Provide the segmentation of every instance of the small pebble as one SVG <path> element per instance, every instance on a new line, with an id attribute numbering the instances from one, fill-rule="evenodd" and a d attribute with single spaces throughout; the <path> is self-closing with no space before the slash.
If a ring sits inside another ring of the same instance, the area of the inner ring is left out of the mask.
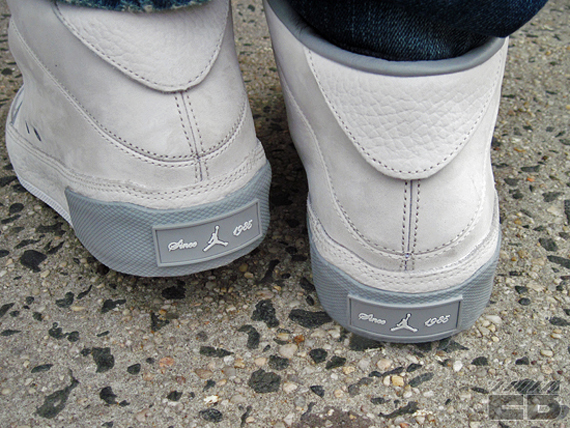
<path id="1" fill-rule="evenodd" d="M 223 414 L 218 410 L 214 408 L 208 408 L 210 409 L 203 410 L 199 412 L 199 416 L 203 419 L 208 422 L 218 423 L 222 421 L 223 417 Z"/>
<path id="2" fill-rule="evenodd" d="M 298 385 L 292 382 L 285 382 L 283 385 L 283 391 L 286 393 L 290 393 L 298 389 Z"/>
<path id="3" fill-rule="evenodd" d="M 336 398 L 340 398 L 344 397 L 345 394 L 344 393 L 341 389 L 336 389 L 333 394 Z"/>
<path id="4" fill-rule="evenodd" d="M 392 384 L 399 387 L 404 386 L 404 380 L 401 376 L 395 375 L 391 377 Z"/>
<path id="5" fill-rule="evenodd" d="M 327 334 L 324 330 L 320 329 L 317 329 L 311 333 L 310 337 L 313 338 L 322 338 L 326 337 L 326 333 Z"/>
<path id="6" fill-rule="evenodd" d="M 324 397 L 325 391 L 325 390 L 322 386 L 318 385 L 315 385 L 310 387 L 310 390 L 321 398 Z"/>
<path id="7" fill-rule="evenodd" d="M 298 345 L 292 343 L 290 344 L 282 345 L 279 349 L 279 354 L 285 358 L 291 359 L 296 353 L 298 349 Z"/>
<path id="8" fill-rule="evenodd" d="M 204 402 L 209 405 L 212 404 L 218 403 L 220 401 L 220 397 L 217 395 L 213 395 L 205 398 L 204 397 Z"/>
<path id="9" fill-rule="evenodd" d="M 305 407 L 306 403 L 306 399 L 302 396 L 298 396 L 295 400 L 295 405 L 298 409 L 302 409 Z"/>
<path id="10" fill-rule="evenodd" d="M 332 329 L 327 331 L 327 332 L 331 337 L 331 338 L 335 339 L 339 339 L 340 337 L 340 330 L 336 329 Z"/>
<path id="11" fill-rule="evenodd" d="M 324 349 L 319 348 L 315 349 L 314 349 L 309 352 L 309 355 L 316 365 L 317 364 L 321 363 L 327 360 L 328 354 Z"/>
<path id="12" fill-rule="evenodd" d="M 348 375 L 356 371 L 356 368 L 352 366 L 346 366 L 342 369 L 345 375 Z"/>
<path id="13" fill-rule="evenodd" d="M 257 394 L 266 393 L 276 392 L 279 390 L 281 383 L 281 376 L 271 372 L 265 372 L 262 368 L 252 374 L 248 382 L 248 386 L 254 390 Z"/>
<path id="14" fill-rule="evenodd" d="M 494 315 L 488 315 L 487 314 L 486 319 L 490 321 L 496 325 L 498 325 L 502 324 L 502 319 L 500 316 Z"/>
<path id="15" fill-rule="evenodd" d="M 162 368 L 170 367 L 174 365 L 175 364 L 175 360 L 173 358 L 169 357 L 165 357 L 161 359 L 160 358 L 159 365 Z"/>
<path id="16" fill-rule="evenodd" d="M 267 358 L 263 357 L 262 357 L 255 359 L 254 362 L 258 367 L 262 367 L 267 364 Z"/>
<path id="17" fill-rule="evenodd" d="M 485 336 L 489 335 L 490 331 L 489 329 L 483 326 L 479 326 L 478 329 L 480 333 L 484 336 Z"/>
<path id="18" fill-rule="evenodd" d="M 281 370 L 285 370 L 288 366 L 289 368 L 290 361 L 289 359 L 277 356 L 278 355 L 273 355 L 269 357 L 269 367 L 274 370 L 280 371 Z"/>
<path id="19" fill-rule="evenodd" d="M 137 421 L 142 423 L 146 421 L 147 413 L 149 410 L 147 409 L 145 409 L 141 411 L 137 413 L 136 412 L 135 418 Z"/>
<path id="20" fill-rule="evenodd" d="M 359 369 L 365 372 L 368 371 L 371 363 L 371 360 L 368 358 L 363 358 L 357 364 Z"/>
<path id="21" fill-rule="evenodd" d="M 390 360 L 386 359 L 382 359 L 378 361 L 376 365 L 380 370 L 384 371 L 391 367 L 392 363 Z"/>
<path id="22" fill-rule="evenodd" d="M 240 395 L 236 395 L 232 397 L 230 401 L 234 404 L 243 404 L 247 402 L 247 400 L 244 396 Z"/>
<path id="23" fill-rule="evenodd" d="M 545 349 L 546 350 L 541 350 L 540 353 L 542 356 L 551 357 L 554 355 L 553 352 L 553 351 Z"/>
<path id="24" fill-rule="evenodd" d="M 295 413 L 291 412 L 283 419 L 283 421 L 287 426 L 291 426 L 292 425 L 295 418 Z"/>
<path id="25" fill-rule="evenodd" d="M 463 367 L 463 363 L 461 361 L 457 360 L 453 363 L 453 369 L 455 372 L 459 372 Z"/>
<path id="26" fill-rule="evenodd" d="M 340 357 L 336 355 L 335 355 L 326 363 L 325 367 L 327 370 L 331 370 L 340 367 L 344 366 L 346 362 L 346 358 Z"/>
<path id="27" fill-rule="evenodd" d="M 212 377 L 213 373 L 212 371 L 205 369 L 195 369 L 194 371 L 197 376 L 201 379 L 208 379 Z"/>

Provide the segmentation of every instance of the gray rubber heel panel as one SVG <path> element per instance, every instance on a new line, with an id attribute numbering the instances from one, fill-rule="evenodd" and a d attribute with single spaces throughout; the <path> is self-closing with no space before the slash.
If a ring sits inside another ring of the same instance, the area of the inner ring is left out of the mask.
<path id="1" fill-rule="evenodd" d="M 494 275 L 499 255 L 500 242 L 493 257 L 468 280 L 462 284 L 443 290 L 426 293 L 400 293 L 381 290 L 361 284 L 325 260 L 316 249 L 311 238 L 311 250 L 313 278 L 321 304 L 329 315 L 347 329 L 359 335 L 380 341 L 408 343 L 419 343 L 443 339 L 471 327 L 483 312 L 489 300 L 492 290 Z"/>
<path id="2" fill-rule="evenodd" d="M 66 189 L 66 196 L 75 233 L 89 252 L 102 263 L 117 271 L 138 276 L 181 276 L 212 269 L 225 265 L 250 252 L 262 242 L 269 224 L 269 207 L 268 198 L 271 179 L 271 169 L 268 162 L 245 187 L 216 202 L 184 209 L 168 210 L 151 209 L 128 203 L 104 202 L 88 198 Z M 256 216 L 253 225 L 249 227 L 249 216 Z M 236 223 L 230 230 L 229 226 L 233 219 Z"/>

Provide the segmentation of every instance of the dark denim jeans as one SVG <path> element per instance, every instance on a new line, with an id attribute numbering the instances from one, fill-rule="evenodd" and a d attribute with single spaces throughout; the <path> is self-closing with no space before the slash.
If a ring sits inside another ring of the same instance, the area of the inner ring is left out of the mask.
<path id="1" fill-rule="evenodd" d="M 311 26 L 327 40 L 345 49 L 358 53 L 380 57 L 390 60 L 433 60 L 457 57 L 482 44 L 491 36 L 505 37 L 515 31 L 534 16 L 548 0 L 344 0 L 340 1 L 328 0 L 289 0 L 293 7 L 306 21 Z"/>
<path id="2" fill-rule="evenodd" d="M 119 11 L 143 11 L 148 12 L 171 9 L 207 2 L 209 0 L 59 0 L 62 2 L 75 5 L 84 6 Z"/>
<path id="3" fill-rule="evenodd" d="M 548 0 L 288 0 L 300 16 L 328 41 L 350 51 L 391 60 L 433 60 L 457 57 L 482 44 L 490 37 L 505 37 L 515 31 L 534 16 Z M 115 10 L 149 11 L 170 9 L 204 2 L 209 0 L 59 0 L 71 4 Z"/>

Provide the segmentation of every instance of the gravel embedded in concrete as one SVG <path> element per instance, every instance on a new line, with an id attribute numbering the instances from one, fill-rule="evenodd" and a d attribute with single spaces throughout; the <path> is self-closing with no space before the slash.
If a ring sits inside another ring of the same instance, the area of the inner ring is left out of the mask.
<path id="1" fill-rule="evenodd" d="M 559 420 L 546 422 L 557 428 L 568 425 L 570 297 L 570 102 L 568 96 L 570 61 L 570 10 L 564 0 L 551 0 L 537 18 L 512 36 L 500 110 L 491 152 L 500 203 L 503 239 L 494 291 L 484 314 L 469 331 L 439 342 L 413 345 L 380 343 L 348 333 L 324 313 L 313 285 L 306 225 L 306 178 L 288 134 L 285 109 L 260 0 L 233 1 L 238 52 L 259 136 L 274 170 L 271 197 L 271 228 L 259 249 L 224 268 L 180 278 L 138 278 L 110 271 L 85 251 L 72 230 L 55 212 L 26 192 L 17 181 L 3 144 L 0 149 L 0 427 L 73 427 L 202 426 L 299 428 L 346 426 L 350 428 L 436 426 L 497 427 L 499 422 L 489 420 L 490 395 L 544 394 L 561 403 Z M 0 0 L 0 79 L 2 123 L 23 79 L 7 48 L 8 11 L 4 0 Z M 529 420 L 520 426 L 535 426 Z M 505 426 L 519 426 L 505 420 Z"/>

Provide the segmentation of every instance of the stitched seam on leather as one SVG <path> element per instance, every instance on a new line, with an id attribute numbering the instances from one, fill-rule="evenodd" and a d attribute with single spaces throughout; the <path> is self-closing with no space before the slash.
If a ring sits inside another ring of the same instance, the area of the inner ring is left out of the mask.
<path id="1" fill-rule="evenodd" d="M 208 175 L 208 167 L 202 159 L 201 154 L 203 151 L 203 141 L 198 122 L 189 97 L 188 96 L 184 97 L 184 94 L 181 94 L 183 101 L 185 97 L 187 102 L 183 102 L 191 127 L 194 136 L 194 140 L 196 144 L 194 148 L 195 149 L 196 157 L 198 164 L 199 176 L 199 180 L 207 179 Z M 203 172 L 204 169 L 205 175 Z"/>
<path id="2" fill-rule="evenodd" d="M 433 252 L 439 251 L 445 249 L 443 252 L 444 253 L 454 248 L 464 240 L 470 232 L 477 224 L 482 212 L 484 203 L 485 197 L 483 196 L 477 210 L 472 217 L 465 227 L 460 231 L 452 238 L 448 241 L 438 246 L 424 250 L 420 252 L 416 252 L 415 256 L 420 258 L 421 260 L 428 259 L 436 256 L 443 253 L 433 254 Z"/>
<path id="3" fill-rule="evenodd" d="M 414 230 L 414 260 L 411 268 L 415 268 L 416 260 L 427 260 L 431 258 L 436 257 L 451 251 L 467 238 L 466 233 L 473 228 L 475 222 L 480 215 L 482 208 L 481 204 L 477 211 L 466 226 L 454 237 L 440 246 L 417 253 L 417 236 L 418 230 L 419 214 L 416 215 Z M 371 251 L 387 256 L 386 252 L 398 253 L 394 250 L 383 246 L 380 246 L 365 237 L 350 219 L 343 205 L 338 198 L 332 183 L 330 171 L 326 162 L 322 160 L 324 166 L 328 176 L 332 194 L 343 216 L 346 223 L 350 226 L 350 230 L 354 237 L 364 242 Z M 308 120 L 295 100 L 290 89 L 289 89 L 285 78 L 281 85 L 290 93 L 290 98 L 294 101 L 296 109 L 303 118 L 304 122 L 311 131 L 311 133 L 321 153 L 320 143 L 309 124 Z M 402 243 L 402 252 L 393 256 L 392 258 L 402 260 L 402 256 L 406 254 L 404 243 Z M 427 254 L 433 251 L 439 251 L 438 254 Z M 419 205 L 419 193 L 417 201 Z M 310 54 L 307 48 L 305 51 Z"/>
<path id="4" fill-rule="evenodd" d="M 488 250 L 491 245 L 497 240 L 498 230 L 494 227 L 478 247 L 471 253 L 467 264 L 461 263 L 465 259 L 462 259 L 444 267 L 449 270 L 443 274 L 436 272 L 425 273 L 420 276 L 411 276 L 409 272 L 400 274 L 387 271 L 372 266 L 339 244 L 330 237 L 319 222 L 311 208 L 309 206 L 309 219 L 313 240 L 322 257 L 337 268 L 343 270 L 336 262 L 325 256 L 328 255 L 344 262 L 348 261 L 368 278 L 370 283 L 364 285 L 382 289 L 393 289 L 389 286 L 395 287 L 399 291 L 405 292 L 402 287 L 415 287 L 434 283 L 434 281 L 442 282 L 462 275 L 467 270 L 477 270 L 480 264 L 479 258 L 473 256 Z M 384 287 L 378 287 L 378 282 L 383 282 Z"/>
<path id="5" fill-rule="evenodd" d="M 247 115 L 247 107 L 248 101 L 245 97 L 237 119 L 232 126 L 229 132 L 217 143 L 211 147 L 201 153 L 202 157 L 207 158 L 220 155 L 227 150 L 236 136 L 242 129 L 246 119 Z"/>
<path id="6" fill-rule="evenodd" d="M 181 125 L 182 129 L 190 150 L 196 151 L 194 146 L 193 148 L 192 140 L 193 140 L 190 136 L 185 123 L 185 116 L 187 117 L 187 111 L 185 115 L 184 115 L 182 111 L 181 104 L 178 99 L 178 93 L 174 93 L 174 98 L 178 112 Z M 198 170 L 198 166 L 197 164 L 194 171 L 194 175 L 195 181 L 199 181 Z"/>
<path id="7" fill-rule="evenodd" d="M 242 165 L 240 168 L 234 170 L 230 175 L 226 176 L 221 179 L 213 180 L 208 183 L 199 183 L 195 186 L 185 188 L 166 191 L 154 192 L 148 190 L 138 189 L 121 184 L 104 183 L 101 178 L 96 178 L 79 173 L 63 166 L 59 160 L 35 147 L 30 143 L 11 125 L 7 129 L 19 143 L 21 147 L 33 155 L 35 159 L 42 162 L 69 180 L 92 190 L 110 193 L 126 194 L 144 200 L 173 200 L 182 199 L 186 197 L 195 196 L 210 192 L 217 189 L 226 187 L 236 182 L 237 178 L 244 175 L 253 170 L 254 166 L 264 157 L 264 153 L 256 148 Z M 192 189 L 192 187 L 204 187 L 201 189 Z"/>
<path id="8" fill-rule="evenodd" d="M 413 199 L 415 191 L 415 181 L 410 179 L 409 184 L 409 191 L 410 195 L 409 200 L 409 212 L 406 224 L 406 247 L 404 253 L 404 270 L 406 271 L 413 270 L 413 265 L 412 260 L 413 254 L 412 241 L 413 229 L 412 225 L 414 216 L 416 211 L 414 201 Z"/>
<path id="9" fill-rule="evenodd" d="M 402 258 L 405 254 L 406 209 L 407 201 L 404 202 L 404 218 L 402 228 L 403 228 L 402 247 L 401 251 L 379 245 L 365 236 L 351 220 L 346 210 L 340 201 L 333 185 L 329 168 L 326 162 L 320 155 L 328 177 L 328 181 L 335 201 L 345 222 L 349 226 L 349 230 L 353 236 L 368 248 L 371 252 L 383 254 L 385 257 L 387 252 L 392 254 L 391 258 L 398 258 L 401 262 L 401 269 L 403 270 L 405 266 L 405 262 Z M 312 129 L 307 118 L 295 100 L 295 107 L 300 114 L 301 114 L 306 125 L 311 131 L 320 153 L 322 153 L 319 141 Z M 286 88 L 289 93 L 292 100 L 294 100 L 291 90 L 289 89 L 285 79 L 283 79 L 286 83 L 281 85 Z M 311 53 L 308 49 L 304 48 L 305 52 L 310 55 Z M 406 188 L 408 184 L 406 180 L 405 184 Z"/>
<path id="10" fill-rule="evenodd" d="M 56 3 L 54 6 L 56 14 L 62 22 L 74 35 L 76 37 L 118 68 L 132 75 L 141 80 L 153 85 L 160 86 L 167 88 L 177 89 L 181 86 L 189 86 L 200 80 L 203 75 L 209 70 L 220 52 L 222 43 L 226 30 L 228 17 L 230 8 L 228 6 L 225 16 L 226 24 L 220 34 L 213 53 L 206 65 L 198 74 L 198 75 L 185 82 L 181 82 L 177 84 L 167 84 L 150 80 L 142 76 L 133 70 L 119 63 L 83 37 L 75 26 L 65 19 L 58 5 Z M 222 19 L 218 19 L 218 23 L 224 22 Z"/>
<path id="11" fill-rule="evenodd" d="M 206 160 L 211 160 L 215 158 L 223 155 L 233 144 L 237 144 L 237 140 L 243 129 L 243 122 L 245 122 L 246 113 L 245 115 L 246 110 L 244 110 L 244 114 L 242 117 L 242 121 L 235 130 L 227 135 L 223 142 L 223 146 L 221 143 L 215 151 L 211 151 L 206 153 L 203 157 Z"/>
<path id="12" fill-rule="evenodd" d="M 403 205 L 402 230 L 402 246 L 401 250 L 403 256 L 406 252 L 406 222 L 407 218 L 408 198 L 408 181 L 404 182 Z M 400 270 L 405 270 L 405 260 L 406 259 L 402 258 L 400 265 Z"/>
<path id="13" fill-rule="evenodd" d="M 414 238 L 413 253 L 415 254 L 417 246 L 418 231 L 421 205 L 420 201 L 421 193 L 421 180 L 417 180 L 417 195 L 416 216 L 414 226 Z M 414 263 L 413 267 L 415 270 L 415 257 L 413 263 Z"/>
<path id="14" fill-rule="evenodd" d="M 463 138 L 457 144 L 453 150 L 449 153 L 440 161 L 428 168 L 413 171 L 399 170 L 389 166 L 376 158 L 361 144 L 350 130 L 331 100 L 327 95 L 323 87 L 313 60 L 313 55 L 311 51 L 306 49 L 311 70 L 319 87 L 329 106 L 333 111 L 337 120 L 342 126 L 353 143 L 371 160 L 385 169 L 400 174 L 413 174 L 424 173 L 435 169 L 444 164 L 459 151 L 470 137 L 479 124 L 485 112 L 488 108 L 489 104 L 497 86 L 500 82 L 497 78 L 502 68 L 502 61 L 498 61 L 498 66 L 494 77 L 496 81 L 495 85 L 489 93 L 478 116 L 473 125 Z M 503 52 L 500 56 L 503 57 Z"/>
<path id="15" fill-rule="evenodd" d="M 322 150 L 320 146 L 320 143 L 313 130 L 307 118 L 294 98 L 294 97 L 284 76 L 281 83 L 283 90 L 289 92 L 289 97 L 294 104 L 294 106 L 312 135 L 317 147 L 321 161 L 324 166 L 328 179 L 328 183 L 339 213 L 341 218 L 348 227 L 347 228 L 353 237 L 362 243 L 371 251 L 375 253 L 381 252 L 398 253 L 398 251 L 385 247 L 381 247 L 371 242 L 365 237 L 360 232 L 348 217 L 348 216 L 344 208 L 340 202 L 337 196 L 332 183 L 330 171 L 328 166 L 322 155 Z M 401 259 L 400 255 L 394 254 L 390 254 L 389 257 Z"/>
<path id="16" fill-rule="evenodd" d="M 417 245 L 418 229 L 419 222 L 420 202 L 421 180 L 417 180 L 416 191 L 416 200 L 414 217 L 413 224 L 413 234 L 411 252 L 410 250 L 411 256 L 411 265 L 412 263 L 411 269 L 415 271 L 415 263 L 416 265 L 415 254 Z"/>
<path id="17" fill-rule="evenodd" d="M 467 232 L 473 228 L 476 220 L 479 216 L 482 209 L 481 203 L 478 210 L 474 215 L 466 226 L 454 237 L 439 246 L 414 254 L 417 258 L 419 256 L 422 261 L 430 258 L 435 257 L 450 251 L 466 239 Z M 374 249 L 379 249 L 389 251 L 395 251 L 388 248 L 379 246 L 364 236 L 349 218 L 344 208 L 338 199 L 331 181 L 331 187 L 333 187 L 333 192 L 335 199 L 339 205 L 346 220 L 358 236 Z M 312 55 L 311 51 L 305 48 L 306 54 L 310 57 L 311 67 L 322 94 L 326 99 L 326 96 L 316 74 L 315 68 L 312 62 Z M 494 90 L 490 92 L 489 99 L 491 98 L 497 89 L 496 84 Z M 443 250 L 436 255 L 431 255 L 428 253 Z M 403 243 L 402 256 L 406 253 L 404 244 Z M 498 73 L 500 74 L 501 66 L 499 61 Z M 481 116 L 477 120 L 477 126 L 481 120 Z M 483 114 L 487 112 L 488 108 L 483 109 Z M 329 107 L 333 108 L 327 97 Z M 327 167 L 327 172 L 330 180 L 330 174 Z M 405 261 L 403 261 L 402 268 L 405 266 Z M 489 101 L 485 102 L 488 106 Z M 405 242 L 405 237 L 402 241 Z M 408 183 L 406 180 L 406 187 Z"/>
<path id="18" fill-rule="evenodd" d="M 16 25 L 13 25 L 13 30 L 19 38 L 24 48 L 27 52 L 40 66 L 53 82 L 60 90 L 65 98 L 67 98 L 73 107 L 101 137 L 113 146 L 123 152 L 142 162 L 148 163 L 161 168 L 185 168 L 189 165 L 193 165 L 196 161 L 190 158 L 181 160 L 181 163 L 172 164 L 158 163 L 155 159 L 142 157 L 151 153 L 149 152 L 145 154 L 136 149 L 144 150 L 124 141 L 119 137 L 114 135 L 94 118 L 85 108 L 53 74 L 49 70 L 45 64 L 40 60 L 30 48 L 19 31 Z"/>

